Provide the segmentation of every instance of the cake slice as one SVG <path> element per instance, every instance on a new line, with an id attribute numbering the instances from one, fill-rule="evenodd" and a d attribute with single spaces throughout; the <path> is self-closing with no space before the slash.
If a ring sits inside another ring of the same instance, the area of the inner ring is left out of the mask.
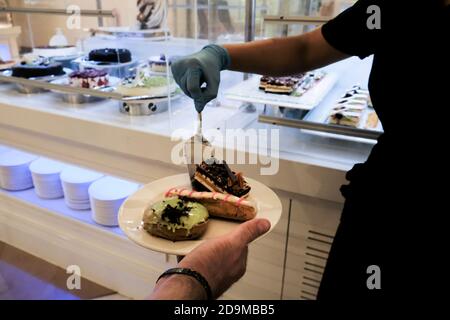
<path id="1" fill-rule="evenodd" d="M 105 70 L 87 69 L 79 71 L 75 71 L 69 74 L 69 85 L 73 87 L 84 88 L 96 88 L 109 85 L 109 78 L 108 74 Z"/>
<path id="2" fill-rule="evenodd" d="M 194 174 L 192 186 L 199 191 L 209 191 L 230 194 L 239 197 L 247 197 L 251 188 L 244 179 L 241 173 L 236 173 L 231 170 L 225 161 L 221 162 L 216 159 L 211 159 L 206 162 L 204 161 L 199 165 L 196 166 L 196 170 Z"/>
<path id="3" fill-rule="evenodd" d="M 283 77 L 262 76 L 259 85 L 259 89 L 263 90 L 268 93 L 291 94 L 299 85 L 304 76 L 305 75 L 301 74 L 299 75 Z"/>
<path id="4" fill-rule="evenodd" d="M 361 113 L 357 112 L 336 112 L 338 113 L 331 114 L 329 118 L 329 123 L 331 124 L 342 125 L 356 128 L 357 126 L 358 128 L 361 118 Z"/>

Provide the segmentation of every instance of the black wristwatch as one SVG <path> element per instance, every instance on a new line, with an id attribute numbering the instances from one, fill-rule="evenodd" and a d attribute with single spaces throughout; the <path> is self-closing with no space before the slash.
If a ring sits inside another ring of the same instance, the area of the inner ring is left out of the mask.
<path id="1" fill-rule="evenodd" d="M 198 281 L 205 290 L 207 295 L 207 300 L 212 300 L 212 291 L 210 286 L 207 280 L 199 273 L 191 269 L 187 268 L 172 268 L 167 270 L 159 276 L 156 282 L 156 283 L 162 278 L 169 275 L 177 274 L 182 275 L 186 275 L 192 277 Z"/>

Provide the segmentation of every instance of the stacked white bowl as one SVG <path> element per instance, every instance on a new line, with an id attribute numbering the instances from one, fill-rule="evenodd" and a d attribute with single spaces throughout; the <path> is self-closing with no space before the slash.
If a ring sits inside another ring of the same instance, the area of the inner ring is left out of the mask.
<path id="1" fill-rule="evenodd" d="M 76 210 L 89 210 L 90 208 L 89 194 L 88 191 L 90 185 L 95 181 L 103 177 L 103 175 L 97 172 L 76 167 L 69 166 L 63 169 L 60 176 L 64 194 L 66 205 L 70 208 Z"/>
<path id="2" fill-rule="evenodd" d="M 7 151 L 0 154 L 0 187 L 4 189 L 12 191 L 16 191 L 25 190 L 33 187 L 33 183 L 31 175 L 29 168 L 30 163 L 38 158 L 37 156 L 21 151 L 14 150 L 10 151 Z"/>
<path id="3" fill-rule="evenodd" d="M 111 177 L 105 177 L 96 181 L 89 187 L 89 191 L 92 213 L 92 218 L 96 223 L 107 226 L 118 226 L 118 211 L 123 202 L 132 194 L 140 188 L 138 184 Z"/>
<path id="4" fill-rule="evenodd" d="M 8 147 L 1 145 L 0 146 L 0 154 L 10 151 L 12 150 Z"/>
<path id="5" fill-rule="evenodd" d="M 31 173 L 36 194 L 41 198 L 46 199 L 53 199 L 62 198 L 64 195 L 60 178 L 60 174 L 66 166 L 65 164 L 52 160 L 45 158 L 39 158 L 31 163 L 29 167 Z"/>

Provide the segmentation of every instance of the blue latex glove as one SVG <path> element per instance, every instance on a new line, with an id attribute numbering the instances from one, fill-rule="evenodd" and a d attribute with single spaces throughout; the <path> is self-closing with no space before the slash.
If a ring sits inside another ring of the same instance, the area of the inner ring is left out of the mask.
<path id="1" fill-rule="evenodd" d="M 230 56 L 226 49 L 217 45 L 208 45 L 198 52 L 189 56 L 181 58 L 172 64 L 172 73 L 175 80 L 186 95 L 194 99 L 195 107 L 198 112 L 202 112 L 206 104 L 217 97 L 220 80 L 220 71 L 227 69 L 230 64 Z"/>

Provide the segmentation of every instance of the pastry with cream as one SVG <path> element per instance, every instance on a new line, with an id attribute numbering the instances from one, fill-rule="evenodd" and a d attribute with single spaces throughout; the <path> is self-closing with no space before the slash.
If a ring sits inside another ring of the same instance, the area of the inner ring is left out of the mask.
<path id="1" fill-rule="evenodd" d="M 207 208 L 208 212 L 211 216 L 240 221 L 246 221 L 252 219 L 256 216 L 256 205 L 251 201 L 228 194 L 213 192 L 203 192 L 178 188 L 173 188 L 166 192 L 166 197 L 179 196 L 181 199 L 185 199 L 189 201 L 199 202 Z"/>

